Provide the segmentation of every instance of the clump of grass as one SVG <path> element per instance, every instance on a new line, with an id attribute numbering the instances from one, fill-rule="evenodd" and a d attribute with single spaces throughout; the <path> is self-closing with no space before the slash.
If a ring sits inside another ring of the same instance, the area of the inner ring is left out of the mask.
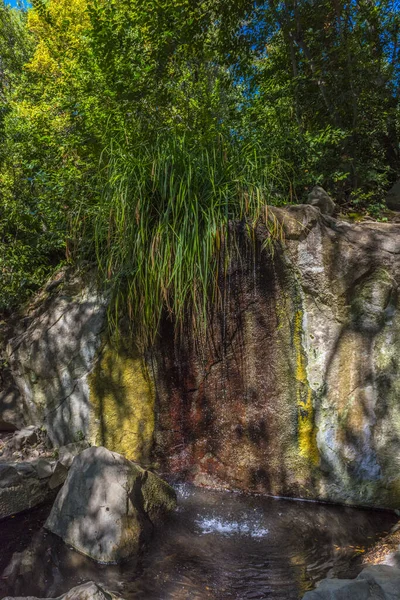
<path id="1" fill-rule="evenodd" d="M 207 306 L 210 300 L 218 301 L 218 281 L 229 260 L 228 248 L 232 247 L 235 228 L 229 225 L 241 220 L 250 236 L 259 218 L 263 219 L 271 231 L 267 243 L 280 237 L 280 228 L 270 219 L 266 206 L 274 181 L 273 165 L 261 155 L 256 147 L 219 136 L 211 143 L 193 141 L 184 136 L 158 136 L 151 145 L 139 141 L 131 144 L 114 142 L 102 153 L 104 185 L 100 202 L 93 217 L 93 239 L 100 274 L 104 283 L 111 291 L 110 323 L 116 330 L 121 317 L 128 316 L 135 330 L 135 335 L 146 347 L 154 342 L 163 312 L 172 316 L 177 324 L 190 314 L 196 327 L 201 327 L 206 324 Z"/>

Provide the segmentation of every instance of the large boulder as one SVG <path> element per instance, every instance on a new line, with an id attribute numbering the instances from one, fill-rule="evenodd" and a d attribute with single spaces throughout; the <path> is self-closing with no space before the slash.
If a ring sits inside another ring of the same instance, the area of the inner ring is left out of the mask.
<path id="1" fill-rule="evenodd" d="M 54 445 L 61 446 L 85 438 L 95 446 L 104 446 L 144 465 L 155 459 L 164 473 L 200 485 L 366 506 L 400 507 L 400 423 L 399 412 L 400 378 L 400 223 L 350 223 L 322 215 L 318 204 L 271 208 L 266 213 L 283 237 L 272 258 L 262 251 L 255 258 L 252 245 L 240 237 L 238 259 L 233 252 L 226 278 L 221 278 L 223 304 L 212 307 L 200 354 L 197 331 L 188 326 L 182 336 L 174 335 L 172 321 L 163 319 L 157 344 L 146 357 L 133 348 L 131 337 L 124 338 L 121 348 L 106 341 L 106 308 L 95 289 L 87 289 L 87 279 L 66 281 L 46 299 L 37 299 L 35 308 L 26 312 L 8 336 L 7 374 L 0 377 L 0 420 L 18 426 L 17 415 L 23 415 L 24 424 L 44 424 Z M 260 250 L 267 245 L 269 229 L 259 222 L 255 243 Z M 60 462 L 51 484 L 57 486 L 66 475 L 67 470 Z M 20 407 L 16 388 L 24 402 Z"/>
<path id="2" fill-rule="evenodd" d="M 400 211 L 400 180 L 398 180 L 391 188 L 388 192 L 386 198 L 386 204 L 388 208 L 394 211 Z"/>
<path id="3" fill-rule="evenodd" d="M 11 338 L 4 349 L 4 359 L 8 367 L 8 379 L 0 394 L 0 417 L 16 423 L 14 413 L 19 407 L 25 425 L 44 425 L 53 444 L 58 447 L 88 436 L 91 423 L 91 408 L 88 401 L 89 389 L 88 374 L 93 368 L 101 342 L 101 333 L 104 329 L 106 300 L 88 284 L 83 290 L 82 283 L 73 280 L 63 282 L 54 289 L 48 286 L 33 301 L 32 305 L 27 308 L 23 318 L 18 319 L 10 332 Z M 14 411 L 5 409 L 15 404 Z M 14 392 L 19 389 L 20 397 Z"/>
<path id="4" fill-rule="evenodd" d="M 59 493 L 45 527 L 63 539 L 65 543 L 95 560 L 104 563 L 115 563 L 138 553 L 142 545 L 152 533 L 153 525 L 176 506 L 176 494 L 170 486 L 155 475 L 123 457 L 102 447 L 91 447 L 80 454 L 74 459 L 66 481 Z"/>
<path id="5" fill-rule="evenodd" d="M 63 595 L 55 599 L 48 599 L 51 600 L 122 600 L 121 598 L 117 598 L 114 594 L 105 590 L 94 582 L 88 582 L 84 584 L 73 588 Z M 2 600 L 42 600 L 34 596 L 25 597 L 14 597 L 7 596 Z"/>
<path id="6" fill-rule="evenodd" d="M 370 565 L 362 571 L 358 577 L 359 580 L 364 580 L 368 582 L 372 590 L 376 590 L 381 598 L 384 600 L 400 600 L 400 569 L 395 568 L 387 565 Z"/>

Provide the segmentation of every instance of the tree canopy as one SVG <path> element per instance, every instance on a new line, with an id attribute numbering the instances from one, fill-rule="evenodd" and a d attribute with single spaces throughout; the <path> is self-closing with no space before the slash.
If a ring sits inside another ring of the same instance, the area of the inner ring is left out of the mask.
<path id="1" fill-rule="evenodd" d="M 61 262 L 84 260 L 96 265 L 103 282 L 111 288 L 117 314 L 127 312 L 143 329 L 143 336 L 153 336 L 163 310 L 179 317 L 189 304 L 194 312 L 203 315 L 208 295 L 218 275 L 218 253 L 230 234 L 231 221 L 244 221 L 249 230 L 264 213 L 265 204 L 302 203 L 313 184 L 322 184 L 345 211 L 360 210 L 379 218 L 385 190 L 399 175 L 400 11 L 399 0 L 359 0 L 348 3 L 341 0 L 270 0 L 266 2 L 242 0 L 35 0 L 27 11 L 0 4 L 0 311 L 10 310 L 30 295 Z"/>

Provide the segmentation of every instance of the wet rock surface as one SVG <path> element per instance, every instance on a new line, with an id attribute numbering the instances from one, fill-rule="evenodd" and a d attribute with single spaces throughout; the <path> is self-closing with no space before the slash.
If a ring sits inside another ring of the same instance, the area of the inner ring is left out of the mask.
<path id="1" fill-rule="evenodd" d="M 253 250 L 244 243 L 239 261 L 230 265 L 225 284 L 226 301 L 223 310 L 216 309 L 209 323 L 200 358 L 197 343 L 189 328 L 184 337 L 171 348 L 172 330 L 168 324 L 164 325 L 157 361 L 158 405 L 156 451 L 162 470 L 201 485 L 354 504 L 397 508 L 400 502 L 400 480 L 399 476 L 400 444 L 399 396 L 400 392 L 400 303 L 398 289 L 400 278 L 400 227 L 396 224 L 372 223 L 349 224 L 320 213 L 317 208 L 309 205 L 270 210 L 283 228 L 284 249 L 276 251 L 272 260 L 260 250 L 258 262 L 253 260 Z M 267 235 L 261 225 L 258 232 L 259 249 Z"/>
<path id="2" fill-rule="evenodd" d="M 62 538 L 64 542 L 93 559 L 103 563 L 118 562 L 130 556 L 137 556 L 145 542 L 150 538 L 154 525 L 177 506 L 175 492 L 163 481 L 153 474 L 121 456 L 102 447 L 93 447 L 82 451 L 73 461 L 65 483 L 58 495 L 44 527 Z"/>

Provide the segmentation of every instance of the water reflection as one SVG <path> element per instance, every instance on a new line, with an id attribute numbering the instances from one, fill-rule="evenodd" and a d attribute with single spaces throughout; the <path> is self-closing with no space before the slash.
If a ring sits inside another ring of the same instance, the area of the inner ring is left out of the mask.
<path id="1" fill-rule="evenodd" d="M 8 594 L 17 595 L 58 596 L 74 586 L 91 579 L 130 600 L 195 600 L 199 599 L 226 600 L 253 600 L 257 599 L 294 600 L 326 575 L 353 576 L 359 571 L 358 555 L 397 520 L 388 513 L 256 497 L 178 486 L 179 508 L 162 531 L 157 532 L 152 545 L 137 564 L 134 560 L 118 566 L 99 565 L 66 547 L 57 537 L 40 528 L 51 507 L 42 507 L 26 515 L 0 522 L 1 551 L 0 556 L 0 598 Z"/>

